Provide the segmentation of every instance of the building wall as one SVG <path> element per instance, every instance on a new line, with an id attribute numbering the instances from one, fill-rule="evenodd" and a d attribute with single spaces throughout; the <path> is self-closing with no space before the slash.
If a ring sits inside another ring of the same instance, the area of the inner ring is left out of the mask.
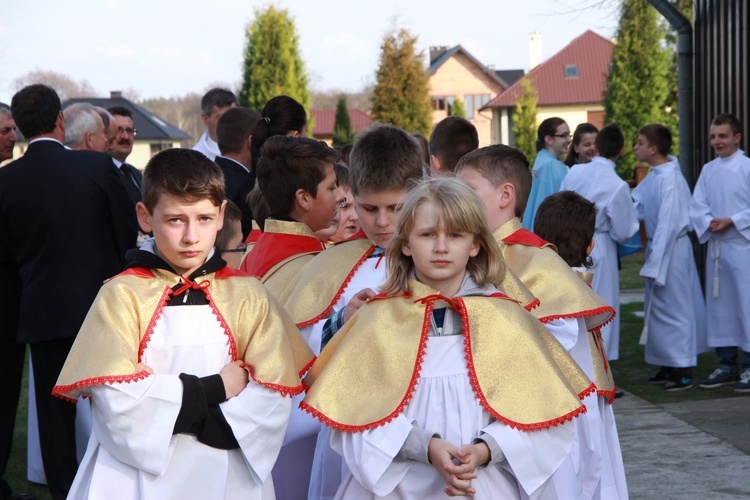
<path id="1" fill-rule="evenodd" d="M 127 163 L 131 164 L 141 170 L 143 170 L 150 159 L 153 155 L 160 150 L 172 148 L 181 147 L 181 142 L 169 142 L 154 140 L 136 140 L 132 151 L 127 159 Z M 27 141 L 20 141 L 15 144 L 13 159 L 18 159 L 23 155 L 28 145 Z"/>
<path id="2" fill-rule="evenodd" d="M 593 104 L 562 106 L 539 106 L 537 110 L 537 125 L 541 124 L 545 119 L 553 117 L 559 117 L 565 120 L 569 127 L 572 133 L 579 124 L 589 121 L 590 113 L 602 112 L 604 109 L 603 105 L 599 103 L 591 103 Z M 513 108 L 495 108 L 493 110 L 493 129 L 492 143 L 502 143 L 511 145 L 515 145 L 515 137 L 512 130 L 512 120 Z M 503 126 L 506 122 L 502 115 L 504 109 L 507 109 L 507 136 Z"/>
<path id="3" fill-rule="evenodd" d="M 430 77 L 430 96 L 454 96 L 465 102 L 466 95 L 477 95 L 488 94 L 490 99 L 494 97 L 504 89 L 494 80 L 484 73 L 483 69 L 473 63 L 461 53 L 457 53 L 440 66 L 436 72 Z M 480 147 L 492 144 L 492 112 L 488 110 L 480 113 L 475 110 L 474 117 L 470 120 L 477 129 Z M 447 110 L 433 110 L 433 125 L 449 115 Z"/>

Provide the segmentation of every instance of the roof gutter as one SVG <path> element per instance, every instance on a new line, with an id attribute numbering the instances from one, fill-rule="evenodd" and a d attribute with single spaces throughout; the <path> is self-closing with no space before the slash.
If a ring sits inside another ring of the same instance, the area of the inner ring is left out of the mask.
<path id="1" fill-rule="evenodd" d="M 690 21 L 673 5 L 667 0 L 649 0 L 650 4 L 663 16 L 678 33 L 677 51 L 678 55 L 678 103 L 679 125 L 679 158 L 682 171 L 689 185 L 693 189 L 695 183 L 693 165 L 693 30 Z"/>

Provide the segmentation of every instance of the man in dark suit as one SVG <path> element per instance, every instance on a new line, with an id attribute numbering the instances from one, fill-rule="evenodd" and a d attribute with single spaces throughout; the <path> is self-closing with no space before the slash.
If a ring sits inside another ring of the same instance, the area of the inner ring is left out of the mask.
<path id="1" fill-rule="evenodd" d="M 15 94 L 11 103 L 11 109 L 17 126 L 30 143 L 23 157 L 0 169 L 0 239 L 18 269 L 21 286 L 17 334 L 19 342 L 29 343 L 33 362 L 40 441 L 45 474 L 50 491 L 55 499 L 65 498 L 77 469 L 74 421 L 75 406 L 51 396 L 51 391 L 81 324 L 103 281 L 121 271 L 124 265 L 124 255 L 136 239 L 136 221 L 126 193 L 107 155 L 90 151 L 69 151 L 62 146 L 65 134 L 59 97 L 53 89 L 44 85 L 30 85 Z"/>
<path id="2" fill-rule="evenodd" d="M 126 160 L 132 151 L 134 143 L 134 139 L 137 134 L 132 118 L 132 112 L 127 108 L 120 106 L 114 106 L 107 109 L 114 119 L 112 126 L 116 127 L 115 141 L 111 141 L 108 153 L 112 156 L 113 161 L 120 174 L 120 178 L 133 204 L 133 208 L 141 200 L 142 178 L 142 172 L 134 166 L 127 163 Z"/>
<path id="3" fill-rule="evenodd" d="M 226 198 L 232 201 L 240 208 L 242 215 L 241 219 L 243 239 L 247 238 L 252 228 L 252 212 L 246 198 L 255 185 L 255 174 L 252 170 L 251 142 L 253 130 L 261 117 L 259 113 L 244 107 L 234 107 L 225 111 L 218 120 L 216 128 L 216 135 L 221 155 L 216 157 L 215 161 L 223 171 L 225 179 Z"/>

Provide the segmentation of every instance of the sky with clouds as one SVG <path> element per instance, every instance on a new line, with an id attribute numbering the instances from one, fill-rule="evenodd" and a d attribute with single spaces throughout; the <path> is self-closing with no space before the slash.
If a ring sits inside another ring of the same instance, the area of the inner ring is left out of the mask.
<path id="1" fill-rule="evenodd" d="M 236 87 L 241 81 L 242 52 L 245 42 L 245 26 L 254 18 L 254 9 L 269 6 L 268 2 L 229 0 L 200 1 L 190 0 L 73 0 L 65 2 L 53 0 L 0 1 L 0 101 L 8 102 L 14 92 L 12 81 L 34 69 L 51 70 L 68 75 L 75 80 L 87 80 L 100 96 L 108 96 L 110 90 L 135 89 L 142 98 L 202 93 L 216 82 Z M 427 53 L 430 45 L 462 45 L 479 60 L 498 69 L 528 68 L 528 36 L 534 32 L 541 32 L 544 60 L 588 29 L 608 38 L 614 35 L 617 23 L 617 0 L 399 0 L 279 0 L 272 4 L 288 10 L 296 22 L 302 54 L 314 89 L 358 90 L 374 79 L 383 34 L 395 23 L 418 36 L 418 46 Z"/>

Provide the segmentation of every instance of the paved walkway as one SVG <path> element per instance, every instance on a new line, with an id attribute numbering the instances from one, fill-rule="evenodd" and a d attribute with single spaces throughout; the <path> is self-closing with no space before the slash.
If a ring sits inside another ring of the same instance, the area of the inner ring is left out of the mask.
<path id="1" fill-rule="evenodd" d="M 629 394 L 615 401 L 615 411 L 630 495 L 630 499 L 731 499 L 750 498 L 750 397 L 744 397 L 670 404 L 658 406 Z"/>

